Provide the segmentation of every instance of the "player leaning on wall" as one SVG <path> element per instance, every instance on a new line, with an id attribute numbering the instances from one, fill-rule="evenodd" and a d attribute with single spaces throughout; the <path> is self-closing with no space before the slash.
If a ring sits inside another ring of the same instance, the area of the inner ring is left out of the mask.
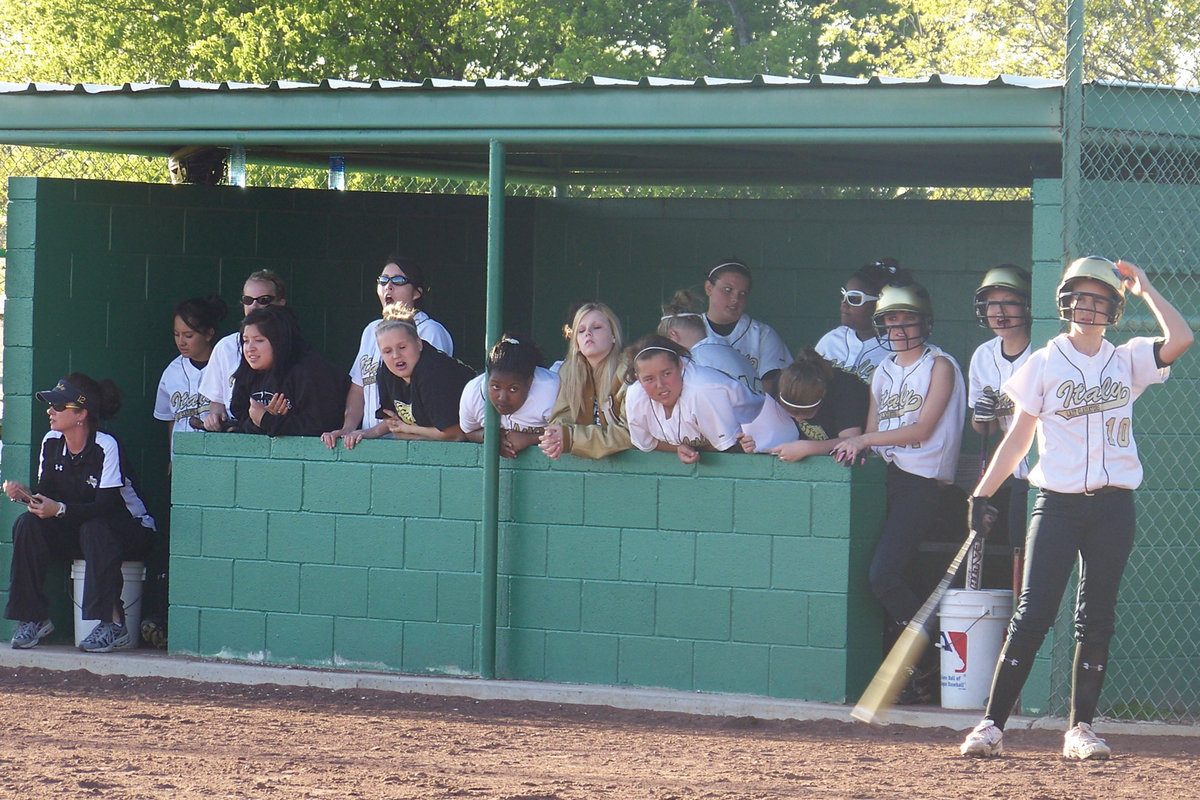
<path id="1" fill-rule="evenodd" d="M 1143 269 L 1128 262 L 1089 256 L 1070 263 L 1058 288 L 1059 315 L 1070 327 L 1037 352 L 1002 386 L 1017 408 L 1014 420 L 971 498 L 970 511 L 974 530 L 991 497 L 1028 451 L 1037 433 L 1039 459 L 1028 478 L 1038 491 L 1027 536 L 1023 588 L 997 666 L 984 718 L 960 746 L 962 755 L 984 757 L 1003 754 L 1002 731 L 1042 641 L 1052 624 L 1076 559 L 1081 564 L 1075 618 L 1076 641 L 1069 728 L 1062 751 L 1066 758 L 1107 759 L 1111 749 L 1091 728 L 1108 662 L 1109 643 L 1113 634 L 1118 586 L 1132 547 L 1136 527 L 1133 494 L 1144 475 L 1134 440 L 1132 421 L 1133 401 L 1149 386 L 1167 380 L 1170 365 L 1190 347 L 1194 337 L 1183 318 L 1150 283 Z M 1143 299 L 1161 327 L 1162 338 L 1136 337 L 1116 347 L 1105 339 L 1106 328 L 1119 320 L 1128 292 Z"/>

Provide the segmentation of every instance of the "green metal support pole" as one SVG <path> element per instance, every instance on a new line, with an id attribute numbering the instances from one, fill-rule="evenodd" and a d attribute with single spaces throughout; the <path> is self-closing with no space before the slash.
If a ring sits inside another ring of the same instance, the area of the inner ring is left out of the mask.
<path id="1" fill-rule="evenodd" d="M 1063 119 L 1063 239 L 1064 261 L 1082 255 L 1080 237 L 1080 208 L 1082 145 L 1082 134 L 1084 110 L 1083 85 L 1084 57 L 1084 0 L 1069 0 L 1067 10 L 1067 30 Z"/>
<path id="2" fill-rule="evenodd" d="M 495 678 L 496 668 L 497 592 L 499 503 L 499 455 L 500 431 L 498 414 L 489 402 L 486 409 L 484 433 L 484 484 L 482 518 L 482 544 L 479 661 L 480 676 L 486 679 Z M 505 202 L 505 146 L 494 138 L 489 145 L 489 171 L 485 353 L 502 334 Z"/>

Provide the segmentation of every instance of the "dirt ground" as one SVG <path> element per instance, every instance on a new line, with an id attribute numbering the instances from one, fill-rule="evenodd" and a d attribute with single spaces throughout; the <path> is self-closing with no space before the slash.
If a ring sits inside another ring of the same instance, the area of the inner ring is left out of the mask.
<path id="1" fill-rule="evenodd" d="M 1060 757 L 1061 733 L 1013 730 L 1006 740 L 1007 757 L 982 761 L 957 756 L 958 731 L 893 726 L 880 729 L 842 722 L 778 722 L 549 704 L 271 686 L 249 686 L 7 668 L 0 672 L 0 699 L 5 731 L 0 743 L 0 797 L 39 800 L 46 798 L 472 798 L 653 798 L 660 800 L 715 798 L 998 798 L 1009 800 L 1200 798 L 1196 767 L 1200 737 L 1109 736 L 1115 755 L 1110 762 L 1067 762 Z"/>

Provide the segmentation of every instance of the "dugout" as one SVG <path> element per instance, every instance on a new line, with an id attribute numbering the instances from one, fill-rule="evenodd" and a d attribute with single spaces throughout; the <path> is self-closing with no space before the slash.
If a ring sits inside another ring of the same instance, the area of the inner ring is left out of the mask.
<path id="1" fill-rule="evenodd" d="M 655 326 L 660 300 L 699 281 L 705 261 L 736 253 L 755 269 L 750 314 L 770 321 L 793 347 L 812 342 L 835 322 L 837 286 L 862 261 L 889 254 L 916 272 L 934 296 L 937 340 L 964 364 L 986 334 L 973 323 L 970 298 L 982 269 L 1004 261 L 1035 264 L 1035 316 L 1048 321 L 1062 257 L 1062 86 L 1054 81 L 759 79 L 748 81 L 449 82 L 297 85 L 13 86 L 0 91 L 0 142 L 163 156 L 182 144 L 243 145 L 249 161 L 323 166 L 332 152 L 344 155 L 348 171 L 487 179 L 490 196 L 192 186 L 18 177 L 10 180 L 4 441 L 10 470 L 32 459 L 44 428 L 31 394 L 71 367 L 111 376 L 126 390 L 126 407 L 113 426 L 135 458 L 151 498 L 165 503 L 165 436 L 149 414 L 158 373 L 170 357 L 169 308 L 182 297 L 217 292 L 232 301 L 248 271 L 267 266 L 284 274 L 306 333 L 323 353 L 348 367 L 357 333 L 378 312 L 371 283 L 383 253 L 399 247 L 428 264 L 431 312 L 455 335 L 459 356 L 476 366 L 501 328 L 527 328 L 554 358 L 566 307 L 583 295 L 611 304 L 631 338 Z M 172 505 L 171 651 L 275 663 L 718 691 L 834 701 L 855 697 L 878 660 L 878 620 L 863 577 L 883 507 L 879 464 L 852 472 L 817 463 L 784 466 L 767 457 L 713 456 L 694 468 L 658 453 L 550 463 L 535 451 L 500 466 L 487 447 L 467 444 L 371 442 L 332 454 L 315 441 L 197 434 L 178 438 Z M 754 199 L 619 195 L 638 187 L 744 186 Z M 1031 711 L 1049 708 L 1048 654 L 1025 694 Z M 846 187 L 931 187 L 906 200 L 878 199 Z M 768 200 L 763 187 L 836 187 Z M 504 185 L 554 187 L 543 196 L 504 196 Z M 13 508 L 5 506 L 0 561 L 7 561 Z M 1015 191 L 1005 200 L 960 199 L 979 189 Z M 615 187 L 572 197 L 577 186 Z"/>

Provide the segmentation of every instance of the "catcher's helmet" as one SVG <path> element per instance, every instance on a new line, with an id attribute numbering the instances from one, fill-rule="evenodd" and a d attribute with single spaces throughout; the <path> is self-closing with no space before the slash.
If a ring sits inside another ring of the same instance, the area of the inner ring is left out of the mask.
<path id="1" fill-rule="evenodd" d="M 1004 264 L 988 270 L 974 296 L 974 305 L 977 322 L 981 327 L 989 328 L 987 317 L 988 304 L 986 300 L 987 293 L 994 289 L 1006 289 L 1023 297 L 1022 323 L 1028 325 L 1030 321 L 1031 276 L 1027 270 L 1012 264 Z"/>
<path id="2" fill-rule="evenodd" d="M 226 174 L 225 151 L 212 146 L 188 146 L 175 150 L 168 158 L 168 168 L 171 184 L 197 184 L 213 186 L 221 183 Z"/>
<path id="3" fill-rule="evenodd" d="M 1062 320 L 1072 323 L 1074 309 L 1079 299 L 1088 298 L 1104 301 L 1095 310 L 1098 315 L 1103 315 L 1108 321 L 1100 321 L 1084 324 L 1107 325 L 1116 324 L 1122 314 L 1125 302 L 1125 282 L 1113 262 L 1105 258 L 1097 256 L 1089 256 L 1074 261 L 1067 267 L 1057 291 L 1059 315 Z M 1076 282 L 1086 278 L 1103 284 L 1111 293 L 1107 296 L 1074 291 L 1073 286 Z"/>
<path id="4" fill-rule="evenodd" d="M 884 287 L 877 302 L 873 321 L 877 338 L 885 349 L 896 352 L 914 349 L 923 345 L 930 335 L 933 325 L 933 315 L 930 297 L 926 289 L 916 282 L 911 282 L 900 285 L 890 284 Z M 894 324 L 886 325 L 884 319 L 887 314 L 896 312 L 907 312 L 917 315 L 920 320 L 920 339 L 904 339 L 895 343 L 890 336 L 891 329 L 900 329 L 907 326 Z"/>

